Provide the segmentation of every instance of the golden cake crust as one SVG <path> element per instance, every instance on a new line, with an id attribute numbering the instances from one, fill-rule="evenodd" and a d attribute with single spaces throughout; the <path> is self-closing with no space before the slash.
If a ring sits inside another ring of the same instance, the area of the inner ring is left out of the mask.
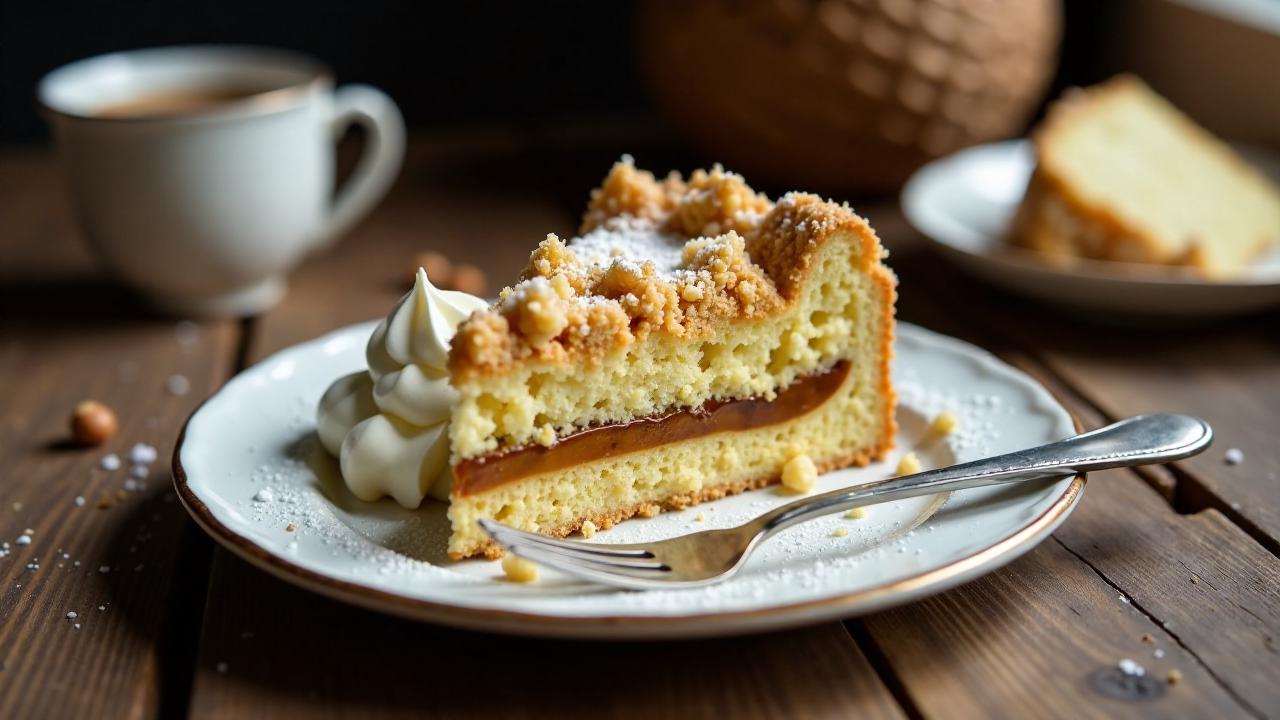
<path id="1" fill-rule="evenodd" d="M 592 195 L 580 236 L 567 244 L 549 235 L 533 254 L 519 282 L 502 292 L 498 303 L 463 322 L 451 345 L 450 376 L 461 397 L 449 424 L 453 463 L 527 446 L 551 447 L 577 431 L 718 400 L 771 399 L 801 376 L 829 371 L 838 362 L 851 361 L 851 369 L 838 392 L 802 417 L 785 422 L 668 443 L 650 450 L 608 455 L 571 467 L 523 478 L 480 492 L 451 496 L 451 557 L 501 554 L 475 523 L 486 516 L 522 529 L 563 537 L 577 531 L 586 520 L 603 529 L 633 516 L 648 516 L 778 482 L 795 445 L 822 471 L 879 460 L 893 444 L 895 396 L 890 381 L 896 278 L 882 261 L 886 254 L 872 228 L 849 208 L 806 193 L 789 193 L 774 203 L 722 168 L 659 180 L 624 159 Z"/>
<path id="2" fill-rule="evenodd" d="M 1121 75 L 1104 84 L 1090 89 L 1071 88 L 1050 105 L 1044 121 L 1034 131 L 1031 138 L 1037 153 L 1037 163 L 1024 198 L 1015 217 L 1010 238 L 1015 243 L 1040 252 L 1051 260 L 1064 264 L 1077 256 L 1128 262 L 1166 263 L 1159 241 L 1138 228 L 1132 227 L 1107 207 L 1088 202 L 1058 170 L 1055 138 L 1082 113 L 1089 112 L 1090 103 L 1104 101 L 1108 96 L 1129 92 L 1142 82 L 1131 76 Z M 1173 264 L 1197 265 L 1197 255 L 1193 254 Z"/>
<path id="3" fill-rule="evenodd" d="M 608 530 L 618 523 L 636 517 L 653 517 L 664 511 L 679 511 L 692 506 L 780 483 L 781 467 L 775 471 L 761 474 L 754 477 L 713 485 L 694 492 L 671 496 L 661 502 L 643 503 L 624 508 L 595 513 L 568 524 L 540 532 L 551 537 L 565 538 L 579 531 L 586 522 L 590 521 L 600 530 Z M 893 446 L 891 434 L 878 446 L 870 450 L 863 450 L 817 463 L 816 468 L 819 474 L 847 467 L 862 467 L 883 457 Z M 455 561 L 473 557 L 482 557 L 489 560 L 501 559 L 505 552 L 497 543 L 489 541 L 480 548 L 468 553 L 449 552 L 450 559 Z"/>
<path id="4" fill-rule="evenodd" d="M 1038 159 L 1025 195 L 1011 226 L 1010 242 L 1040 252 L 1048 261 L 1065 265 L 1079 257 L 1122 262 L 1180 266 L 1208 274 L 1229 274 L 1232 270 L 1215 267 L 1204 244 L 1209 239 L 1189 234 L 1185 246 L 1175 250 L 1152 227 L 1126 217 L 1117 204 L 1101 201 L 1071 179 L 1070 152 L 1062 142 L 1073 126 L 1109 105 L 1137 97 L 1152 106 L 1165 108 L 1163 121 L 1176 132 L 1182 144 L 1214 157 L 1233 177 L 1265 188 L 1271 184 L 1234 152 L 1176 110 L 1133 75 L 1120 75 L 1102 84 L 1085 89 L 1073 88 L 1052 104 L 1045 119 L 1031 135 Z M 1272 187 L 1273 208 L 1280 213 L 1280 196 Z"/>
<path id="5" fill-rule="evenodd" d="M 710 171 L 695 171 L 686 182 L 674 173 L 661 181 L 625 160 L 615 165 L 601 187 L 594 192 L 583 223 L 583 232 L 640 224 L 685 240 L 678 268 L 663 272 L 651 262 L 615 262 L 606 266 L 585 261 L 555 235 L 550 235 L 536 248 L 519 283 L 503 290 L 496 305 L 469 318 L 459 328 L 452 343 L 449 371 L 457 380 L 502 374 L 527 361 L 559 363 L 597 362 L 608 353 L 657 332 L 690 339 L 712 335 L 723 324 L 775 314 L 784 310 L 807 274 L 810 262 L 821 245 L 838 230 L 860 239 L 862 262 L 893 286 L 893 276 L 879 262 L 886 254 L 868 224 L 848 207 L 805 193 L 789 193 L 775 204 L 752 190 L 741 177 L 716 166 Z"/>

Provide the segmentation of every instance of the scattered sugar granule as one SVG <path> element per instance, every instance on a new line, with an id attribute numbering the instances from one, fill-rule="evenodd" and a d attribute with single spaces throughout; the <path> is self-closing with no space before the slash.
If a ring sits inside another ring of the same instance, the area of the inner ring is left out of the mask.
<path id="1" fill-rule="evenodd" d="M 184 376 L 180 374 L 175 374 L 168 378 L 165 385 L 167 391 L 171 394 L 177 396 L 182 396 L 187 394 L 190 390 L 190 381 Z"/>
<path id="2" fill-rule="evenodd" d="M 66 613 L 66 618 L 69 619 L 74 619 L 78 617 L 78 613 L 74 611 L 70 611 Z"/>
<path id="3" fill-rule="evenodd" d="M 121 461 L 118 455 L 111 453 L 102 457 L 99 464 L 102 469 L 109 472 L 113 472 L 117 470 L 121 467 Z"/>
<path id="4" fill-rule="evenodd" d="M 807 454 L 800 454 L 791 458 L 784 464 L 781 476 L 782 484 L 791 491 L 799 493 L 806 493 L 813 489 L 817 476 L 816 466 Z"/>
<path id="5" fill-rule="evenodd" d="M 74 629 L 78 629 L 77 630 L 81 628 L 81 624 L 79 623 L 74 623 L 73 625 Z"/>
<path id="6" fill-rule="evenodd" d="M 32 541 L 30 535 L 26 534 L 22 534 L 17 537 L 15 541 L 17 545 L 29 545 Z"/>
<path id="7" fill-rule="evenodd" d="M 216 671 L 221 674 L 225 674 L 229 668 L 228 663 L 224 662 L 218 662 L 215 667 Z"/>
<path id="8" fill-rule="evenodd" d="M 137 443 L 131 449 L 129 455 L 130 462 L 136 465 L 148 465 L 155 462 L 159 456 L 156 448 L 150 445 L 143 443 Z"/>
<path id="9" fill-rule="evenodd" d="M 294 540 L 287 543 L 286 550 L 291 553 L 296 553 L 298 548 L 298 541 Z"/>
<path id="10" fill-rule="evenodd" d="M 838 526 L 832 531 L 832 536 L 837 537 L 848 537 L 848 529 L 842 526 Z"/>
<path id="11" fill-rule="evenodd" d="M 1160 648 L 1156 648 L 1153 652 L 1153 657 L 1157 659 L 1163 658 L 1166 654 L 1164 650 Z"/>
<path id="12" fill-rule="evenodd" d="M 132 478 L 127 478 L 124 482 L 122 486 L 125 491 L 130 492 L 134 492 L 139 489 L 138 484 L 136 480 Z"/>
<path id="13" fill-rule="evenodd" d="M 530 583 L 538 578 L 538 566 L 530 561 L 508 552 L 501 562 L 502 569 L 508 581 L 519 583 Z"/>
<path id="14" fill-rule="evenodd" d="M 86 499 L 82 496 L 76 496 L 73 501 L 76 507 L 84 507 L 86 503 Z"/>
<path id="15" fill-rule="evenodd" d="M 148 476 L 150 471 L 148 467 L 144 465 L 134 465 L 130 471 L 130 476 L 136 480 L 145 480 Z"/>
<path id="16" fill-rule="evenodd" d="M 105 611 L 106 608 L 105 605 L 99 605 L 97 609 L 100 611 Z"/>
<path id="17" fill-rule="evenodd" d="M 1175 685 L 1179 683 L 1183 676 L 1181 671 L 1177 669 L 1173 669 L 1167 674 L 1166 679 L 1169 685 Z"/>
<path id="18" fill-rule="evenodd" d="M 1130 658 L 1125 658 L 1120 660 L 1117 666 L 1125 675 L 1136 677 L 1144 676 L 1146 672 L 1144 668 Z"/>
<path id="19" fill-rule="evenodd" d="M 1224 457 L 1225 462 L 1229 465 L 1238 465 L 1242 463 L 1244 459 L 1244 454 L 1242 450 L 1233 447 L 1226 450 Z"/>
<path id="20" fill-rule="evenodd" d="M 848 519 L 856 520 L 864 518 L 866 515 L 866 510 L 862 507 L 856 507 L 847 512 L 844 517 Z"/>
<path id="21" fill-rule="evenodd" d="M 957 416 L 950 410 L 939 413 L 933 420 L 930 427 L 931 432 L 943 435 L 949 434 L 953 432 L 958 428 L 959 422 Z"/>
<path id="22" fill-rule="evenodd" d="M 590 520 L 585 520 L 580 527 L 581 533 L 584 538 L 590 538 L 595 535 L 598 529 L 595 523 Z"/>
<path id="23" fill-rule="evenodd" d="M 270 502 L 274 499 L 274 495 L 270 488 L 261 488 L 253 497 L 253 501 L 263 503 Z"/>
<path id="24" fill-rule="evenodd" d="M 18 501 L 14 501 L 11 506 L 14 512 L 20 512 L 24 507 L 22 503 Z"/>
<path id="25" fill-rule="evenodd" d="M 908 452 L 901 458 L 897 467 L 897 475 L 901 476 L 914 474 L 920 472 L 922 468 L 921 463 L 917 456 L 914 452 Z"/>
<path id="26" fill-rule="evenodd" d="M 98 567 L 98 572 L 102 574 L 106 574 L 110 572 L 111 569 L 109 565 L 102 565 Z"/>
<path id="27" fill-rule="evenodd" d="M 694 519 L 695 522 L 705 522 L 706 518 L 705 512 L 699 512 Z"/>

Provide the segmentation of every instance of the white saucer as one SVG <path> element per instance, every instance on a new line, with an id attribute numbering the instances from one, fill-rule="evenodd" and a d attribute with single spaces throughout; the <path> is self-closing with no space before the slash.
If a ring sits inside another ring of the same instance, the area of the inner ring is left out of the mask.
<path id="1" fill-rule="evenodd" d="M 285 580 L 344 601 L 416 619 L 485 630 L 537 635 L 587 637 L 683 637 L 721 635 L 788 627 L 858 614 L 918 599 L 986 573 L 1032 548 L 1066 518 L 1082 494 L 1083 478 L 975 490 L 872 507 L 860 521 L 833 516 L 796 527 L 763 545 L 738 578 L 714 587 L 678 591 L 627 592 L 592 586 L 544 570 L 537 584 L 517 585 L 503 581 L 498 562 L 444 560 L 444 546 L 449 531 L 443 504 L 430 501 L 417 511 L 405 510 L 389 500 L 366 505 L 346 492 L 335 465 L 314 439 L 313 407 L 333 378 L 364 367 L 364 347 L 373 323 L 347 328 L 280 352 L 237 376 L 192 415 L 174 453 L 174 476 L 180 498 L 200 525 L 231 551 Z M 927 468 L 1048 442 L 1074 433 L 1072 418 L 1040 385 L 976 347 L 900 323 L 893 373 L 900 397 L 898 450 L 885 461 L 866 468 L 837 471 L 819 478 L 819 491 L 880 478 L 892 473 L 902 452 L 916 450 Z M 597 534 L 594 541 L 627 542 L 734 524 L 794 498 L 769 488 L 645 520 L 632 520 Z M 920 442 L 929 419 L 946 408 L 959 414 L 961 428 L 943 441 Z M 832 534 L 837 526 L 849 530 L 845 538 Z"/>
<path id="2" fill-rule="evenodd" d="M 907 219 L 947 257 L 976 276 L 1011 291 L 1051 303 L 1088 312 L 1092 317 L 1145 317 L 1171 319 L 1205 318 L 1238 314 L 1280 304 L 1280 250 L 1258 260 L 1247 274 L 1229 281 L 1209 280 L 1175 268 L 1084 259 L 1069 267 L 1048 266 L 1032 251 L 1010 246 L 1005 239 L 1010 222 L 1024 192 L 1035 163 L 1031 147 L 1024 139 L 973 147 L 935 161 L 918 170 L 903 188 L 902 205 Z M 1280 160 L 1261 151 L 1241 148 L 1243 153 L 1270 175 L 1280 166 Z"/>

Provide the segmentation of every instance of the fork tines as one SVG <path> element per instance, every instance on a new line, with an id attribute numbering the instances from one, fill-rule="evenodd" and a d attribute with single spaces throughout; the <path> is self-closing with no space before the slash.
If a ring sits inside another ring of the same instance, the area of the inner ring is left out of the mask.
<path id="1" fill-rule="evenodd" d="M 623 548 L 561 540 L 521 530 L 486 519 L 481 519 L 477 522 L 495 541 L 517 555 L 563 571 L 593 579 L 599 573 L 639 579 L 654 578 L 661 573 L 671 571 L 668 566 L 655 560 L 652 553 L 643 549 Z"/>

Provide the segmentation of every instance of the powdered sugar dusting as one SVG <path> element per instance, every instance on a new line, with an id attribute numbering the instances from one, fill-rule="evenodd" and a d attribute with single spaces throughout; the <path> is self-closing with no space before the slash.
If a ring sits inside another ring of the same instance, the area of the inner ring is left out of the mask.
<path id="1" fill-rule="evenodd" d="M 449 527 L 444 504 L 431 501 L 411 512 L 388 500 L 364 504 L 345 491 L 334 461 L 322 452 L 313 436 L 312 415 L 320 393 L 332 378 L 363 366 L 362 341 L 371 325 L 339 332 L 353 341 L 341 344 L 331 335 L 246 371 L 204 407 L 189 426 L 183 459 L 190 487 L 222 523 L 287 563 L 357 586 L 436 603 L 562 616 L 680 615 L 775 607 L 858 592 L 937 568 L 990 547 L 1045 511 L 1057 494 L 1032 490 L 1021 496 L 1007 487 L 960 492 L 938 510 L 939 498 L 920 498 L 870 507 L 860 520 L 838 514 L 793 527 L 764 544 L 737 579 L 707 588 L 635 593 L 590 586 L 545 568 L 536 584 L 517 586 L 500 581 L 499 563 L 475 560 L 451 564 L 443 555 Z M 969 347 L 901 325 L 894 370 L 901 406 L 898 450 L 879 464 L 822 475 L 815 493 L 892 475 L 900 453 L 915 451 L 927 468 L 1047 441 L 1070 433 L 1070 419 L 1043 391 Z M 795 498 L 771 488 L 601 530 L 589 542 L 640 542 L 690 532 L 736 525 Z M 927 424 L 941 410 L 951 410 L 960 420 L 956 432 L 944 438 L 928 439 Z M 273 362 L 293 362 L 296 373 L 271 376 Z"/>
<path id="2" fill-rule="evenodd" d="M 639 264 L 647 261 L 652 263 L 659 274 L 670 275 L 681 266 L 684 240 L 673 234 L 661 232 L 651 221 L 625 216 L 609 219 L 605 224 L 569 241 L 568 246 L 581 261 L 603 267 L 607 267 L 616 262 L 629 262 Z"/>

